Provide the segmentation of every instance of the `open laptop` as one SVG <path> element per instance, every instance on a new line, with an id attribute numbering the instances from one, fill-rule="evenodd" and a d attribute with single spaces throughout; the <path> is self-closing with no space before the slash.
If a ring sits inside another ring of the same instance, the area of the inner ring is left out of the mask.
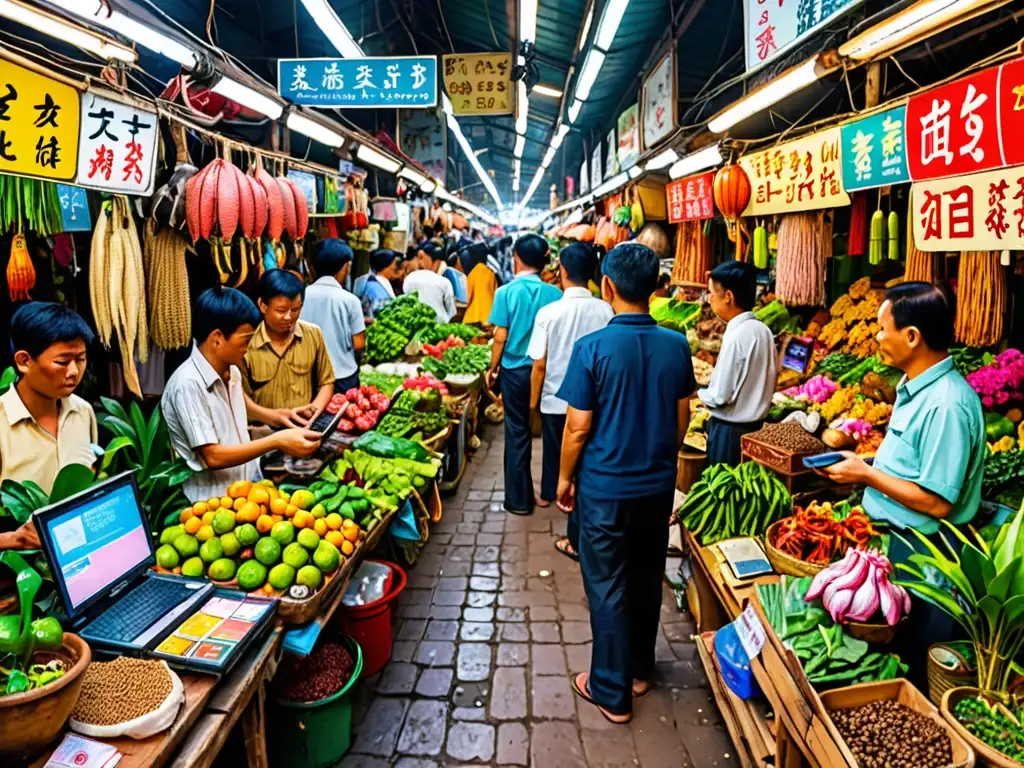
<path id="1" fill-rule="evenodd" d="M 97 649 L 139 654 L 153 648 L 215 590 L 207 580 L 159 574 L 150 570 L 155 562 L 154 548 L 133 473 L 124 473 L 34 513 L 34 521 L 72 629 Z"/>

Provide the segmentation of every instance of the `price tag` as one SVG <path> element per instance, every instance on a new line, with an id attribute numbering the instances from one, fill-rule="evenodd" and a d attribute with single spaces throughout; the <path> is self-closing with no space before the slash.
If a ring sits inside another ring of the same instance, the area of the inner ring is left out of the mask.
<path id="1" fill-rule="evenodd" d="M 741 643 L 750 659 L 756 658 L 760 653 L 767 639 L 764 628 L 752 605 L 749 603 L 733 624 Z"/>

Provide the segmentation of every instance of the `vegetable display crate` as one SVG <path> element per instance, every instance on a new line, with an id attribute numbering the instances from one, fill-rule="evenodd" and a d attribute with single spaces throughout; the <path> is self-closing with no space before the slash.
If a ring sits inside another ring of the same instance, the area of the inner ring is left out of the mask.
<path id="1" fill-rule="evenodd" d="M 993 748 L 970 733 L 959 721 L 953 713 L 956 706 L 961 700 L 969 696 L 976 696 L 981 693 L 977 688 L 969 687 L 960 687 L 947 690 L 943 696 L 940 709 L 943 717 L 948 724 L 977 754 L 977 765 L 982 766 L 990 766 L 994 768 L 1020 768 L 1020 763 Z M 1013 720 L 1013 715 L 995 700 L 986 696 L 985 698 Z"/>
<path id="2" fill-rule="evenodd" d="M 848 709 L 862 706 L 877 701 L 895 700 L 908 708 L 925 715 L 942 726 L 950 739 L 953 761 L 945 768 L 972 768 L 975 764 L 975 752 L 953 727 L 944 719 L 937 708 L 915 687 L 908 680 L 900 678 L 895 680 L 860 684 L 819 693 L 819 697 L 826 710 Z M 850 767 L 860 765 L 833 722 L 828 718 L 825 724 Z"/>
<path id="3" fill-rule="evenodd" d="M 741 439 L 741 449 L 742 453 L 766 467 L 786 476 L 804 475 L 810 472 L 803 464 L 803 459 L 817 453 L 813 451 L 795 453 L 779 447 L 762 442 L 745 434 Z"/>
<path id="4" fill-rule="evenodd" d="M 800 577 L 809 576 L 814 577 L 827 566 L 814 564 L 791 556 L 774 546 L 772 542 L 780 525 L 786 521 L 785 518 L 772 524 L 767 530 L 764 537 L 766 554 L 769 561 L 777 573 Z"/>

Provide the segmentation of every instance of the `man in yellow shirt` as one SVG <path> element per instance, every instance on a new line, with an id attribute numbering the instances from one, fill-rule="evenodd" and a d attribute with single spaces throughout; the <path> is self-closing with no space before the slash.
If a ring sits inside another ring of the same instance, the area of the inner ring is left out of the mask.
<path id="1" fill-rule="evenodd" d="M 11 319 L 11 337 L 18 380 L 0 399 L 0 480 L 33 481 L 48 494 L 60 469 L 74 463 L 92 467 L 96 459 L 97 421 L 89 403 L 73 394 L 85 374 L 88 346 L 95 336 L 83 319 L 68 307 L 54 303 L 32 302 L 19 307 Z M 0 533 L 0 549 L 38 549 L 39 541 L 33 526 L 30 521 L 14 532 Z"/>
<path id="2" fill-rule="evenodd" d="M 313 415 L 323 412 L 334 393 L 334 370 L 320 327 L 299 320 L 304 298 L 304 286 L 299 277 L 284 270 L 268 270 L 260 280 L 258 305 L 264 319 L 253 336 L 245 357 L 245 391 L 250 400 L 249 415 L 265 423 L 279 423 L 284 416 L 284 427 L 306 427 Z"/>

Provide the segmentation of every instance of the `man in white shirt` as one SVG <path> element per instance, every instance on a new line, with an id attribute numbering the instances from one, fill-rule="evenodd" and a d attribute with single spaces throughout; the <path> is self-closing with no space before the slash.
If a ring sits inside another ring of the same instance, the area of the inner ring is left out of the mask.
<path id="1" fill-rule="evenodd" d="M 698 390 L 698 397 L 708 406 L 711 416 L 707 424 L 707 444 L 708 462 L 735 465 L 741 461 L 740 437 L 759 428 L 770 407 L 778 372 L 777 354 L 772 331 L 752 313 L 756 292 L 756 270 L 751 264 L 729 260 L 710 271 L 709 300 L 712 309 L 727 325 L 718 359 L 708 387 Z"/>
<path id="2" fill-rule="evenodd" d="M 287 428 L 257 440 L 250 440 L 247 421 L 249 416 L 275 426 L 287 423 L 283 414 L 256 406 L 244 395 L 241 370 L 249 343 L 262 317 L 255 304 L 239 290 L 218 288 L 207 289 L 197 298 L 192 316 L 194 345 L 191 355 L 170 377 L 161 400 L 161 406 L 174 450 L 195 473 L 184 482 L 183 491 L 190 501 L 195 502 L 223 496 L 231 482 L 255 480 L 260 477 L 259 458 L 275 448 L 296 457 L 310 457 L 319 447 L 320 434 L 299 428 Z"/>
<path id="3" fill-rule="evenodd" d="M 575 243 L 562 249 L 559 256 L 560 281 L 563 292 L 561 299 L 540 309 L 537 315 L 527 353 L 533 361 L 531 375 L 531 410 L 540 410 L 542 423 L 542 472 L 540 493 L 536 505 L 547 507 L 556 497 L 562 440 L 566 419 L 567 403 L 556 396 L 564 378 L 574 345 L 578 339 L 607 325 L 615 313 L 610 304 L 592 295 L 587 285 L 596 272 L 598 260 L 592 247 L 582 243 Z M 578 524 L 575 515 L 571 515 L 568 524 L 568 536 L 556 542 L 556 549 L 575 559 L 578 539 Z"/>
<path id="4" fill-rule="evenodd" d="M 318 278 L 306 291 L 301 315 L 302 319 L 321 328 L 334 371 L 336 392 L 342 392 L 358 386 L 358 365 L 355 355 L 365 347 L 365 324 L 360 300 L 343 288 L 351 267 L 353 253 L 349 245 L 339 238 L 328 238 L 317 244 L 312 255 L 312 264 Z"/>
<path id="5" fill-rule="evenodd" d="M 412 270 L 405 278 L 403 284 L 403 293 L 407 294 L 416 291 L 420 301 L 434 308 L 438 323 L 448 323 L 456 313 L 454 290 L 450 281 L 438 273 L 438 268 L 446 265 L 443 250 L 434 243 L 428 242 L 419 246 L 417 257 L 410 265 Z"/>

